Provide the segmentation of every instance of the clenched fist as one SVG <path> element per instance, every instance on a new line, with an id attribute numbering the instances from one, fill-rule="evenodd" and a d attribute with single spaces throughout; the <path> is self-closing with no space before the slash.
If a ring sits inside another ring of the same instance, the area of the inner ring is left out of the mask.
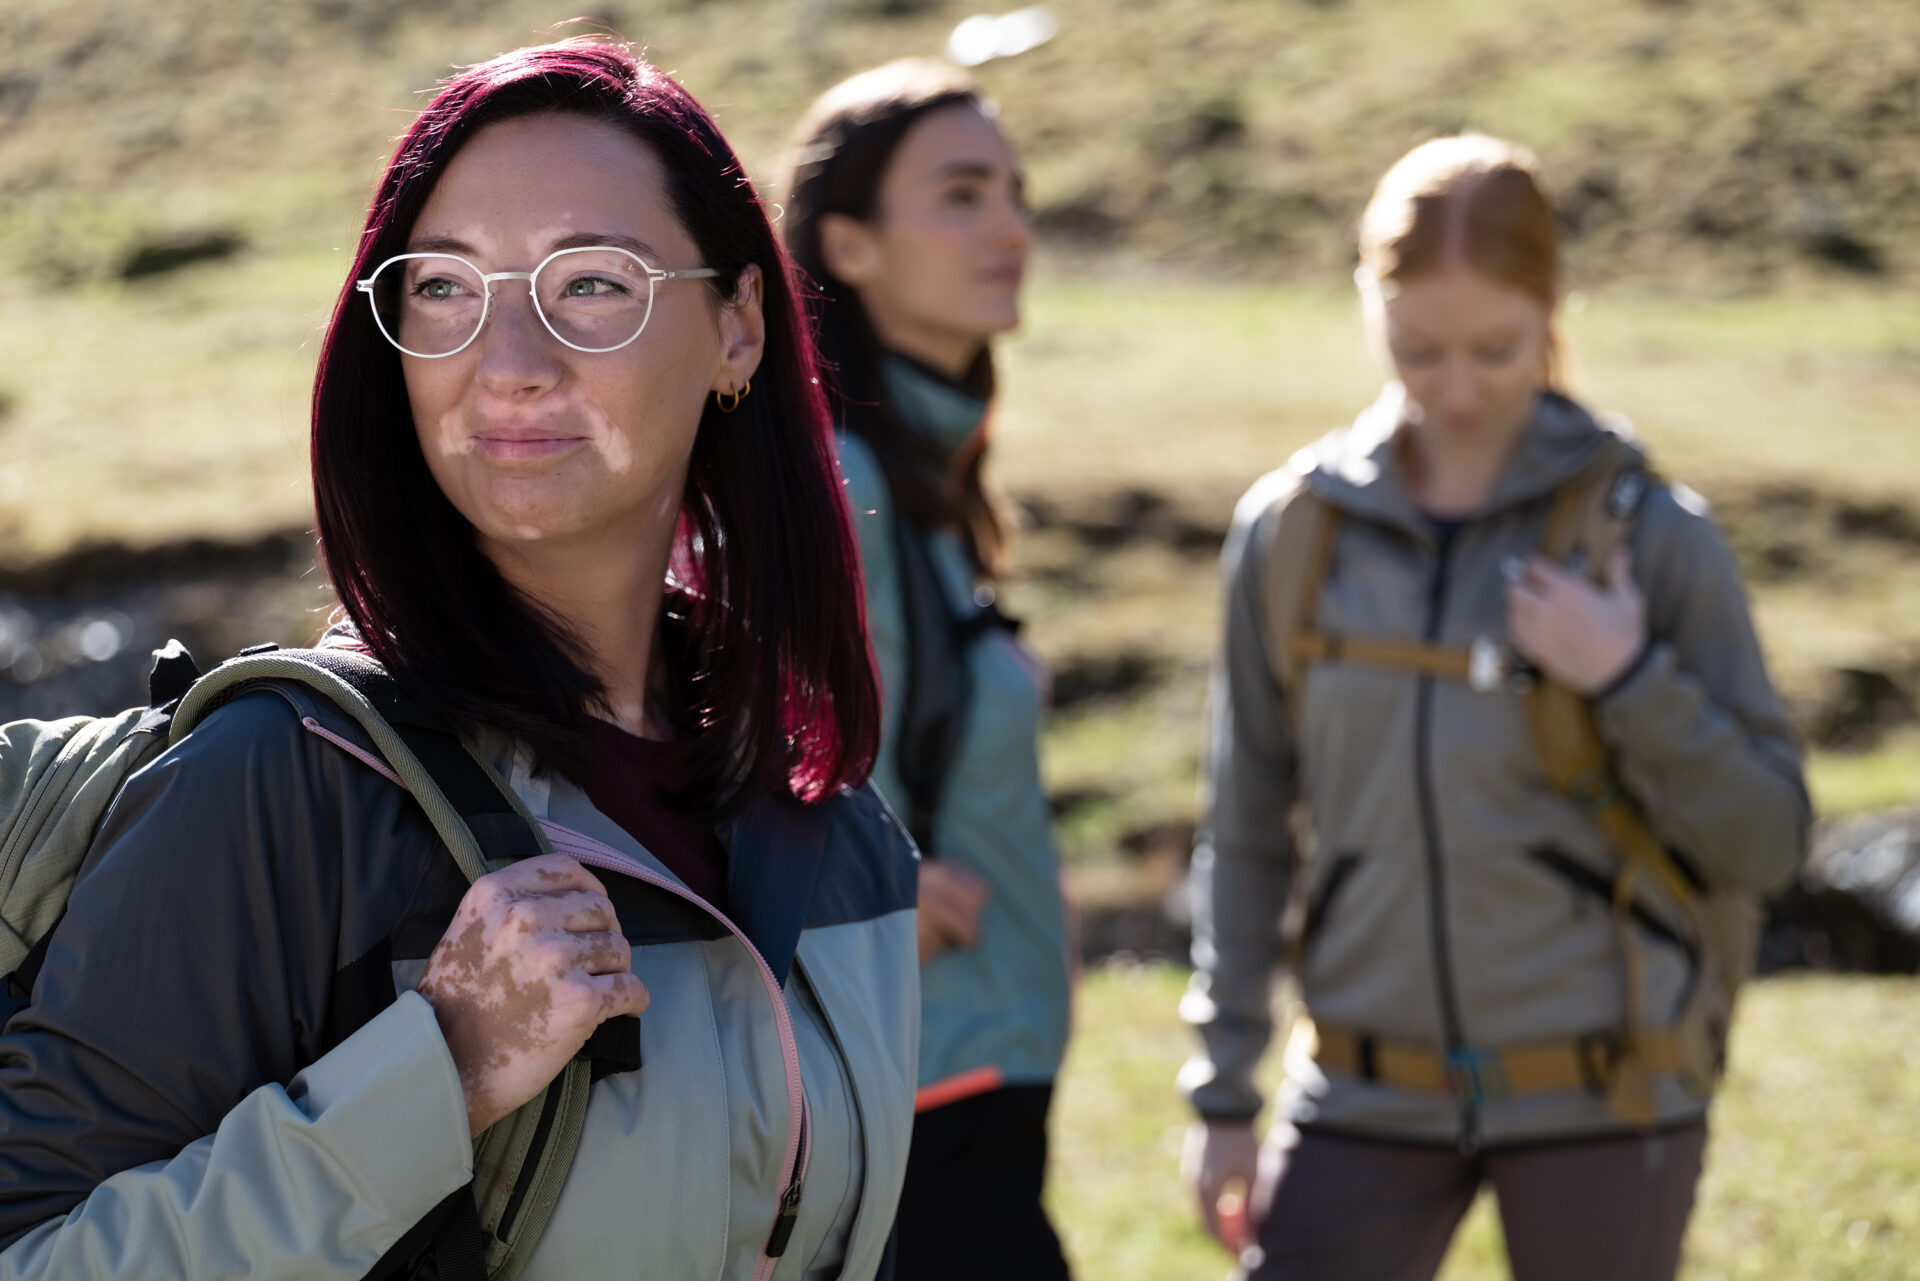
<path id="1" fill-rule="evenodd" d="M 643 1013 L 650 998 L 644 985 L 630 973 L 631 953 L 602 884 L 575 860 L 558 854 L 524 860 L 478 879 L 465 894 L 449 928 L 432 953 L 417 991 L 432 1005 L 459 1073 L 473 1136 L 530 1100 L 560 1073 L 600 1023 L 609 1018 Z"/>

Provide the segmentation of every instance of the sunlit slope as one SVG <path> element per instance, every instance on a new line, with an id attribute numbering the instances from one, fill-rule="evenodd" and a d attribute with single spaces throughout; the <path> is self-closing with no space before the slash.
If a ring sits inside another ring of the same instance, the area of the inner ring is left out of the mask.
<path id="1" fill-rule="evenodd" d="M 1537 146 L 1562 192 L 1582 274 L 1722 291 L 1816 271 L 1871 273 L 1912 264 L 1920 217 L 1920 7 L 1903 0 L 1653 0 L 1573 6 L 1554 0 L 1054 0 L 1062 32 L 1048 47 L 983 70 L 1030 162 L 1041 222 L 1059 238 L 1232 272 L 1321 278 L 1344 260 L 1353 215 L 1380 169 L 1417 137 L 1470 125 L 1512 134 Z M 108 271 L 144 235 L 185 226 L 233 225 L 268 250 L 339 242 L 387 141 L 446 67 L 536 39 L 582 7 L 545 0 L 289 0 L 271 5 L 224 0 L 11 0 L 0 8 L 0 254 L 37 280 Z M 680 0 L 599 6 L 597 23 L 644 42 L 718 112 L 758 176 L 775 175 L 790 122 L 810 96 L 840 74 L 889 55 L 937 51 L 951 26 L 984 0 Z"/>

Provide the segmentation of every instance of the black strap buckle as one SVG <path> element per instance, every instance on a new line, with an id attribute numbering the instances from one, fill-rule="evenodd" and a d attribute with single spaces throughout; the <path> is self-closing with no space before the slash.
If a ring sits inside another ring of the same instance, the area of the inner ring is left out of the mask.
<path id="1" fill-rule="evenodd" d="M 1565 792 L 1583 812 L 1590 816 L 1601 813 L 1617 804 L 1621 798 L 1620 788 L 1610 769 L 1602 767 L 1590 771 L 1573 780 Z"/>
<path id="2" fill-rule="evenodd" d="M 1595 1032 L 1580 1037 L 1575 1044 L 1583 1082 L 1588 1090 L 1597 1094 L 1604 1093 L 1610 1084 L 1623 1049 L 1621 1038 L 1610 1032 Z"/>

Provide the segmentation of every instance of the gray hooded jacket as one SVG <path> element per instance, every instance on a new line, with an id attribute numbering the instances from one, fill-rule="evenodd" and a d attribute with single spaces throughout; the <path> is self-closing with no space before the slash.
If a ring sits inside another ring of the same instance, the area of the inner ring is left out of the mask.
<path id="1" fill-rule="evenodd" d="M 1205 813 L 1194 856 L 1196 974 L 1182 1009 L 1205 1048 L 1182 1072 L 1182 1086 L 1203 1116 L 1251 1119 L 1262 1103 L 1251 1074 L 1271 1035 L 1270 982 L 1282 957 L 1280 918 L 1297 871 L 1306 877 L 1307 932 L 1297 978 L 1308 1012 L 1319 1021 L 1417 1045 L 1492 1048 L 1602 1034 L 1623 1020 L 1622 981 L 1607 892 L 1617 861 L 1596 827 L 1544 778 L 1518 696 L 1396 671 L 1329 662 L 1304 669 L 1292 716 L 1266 658 L 1267 525 L 1304 489 L 1342 513 L 1319 609 L 1321 627 L 1345 635 L 1465 647 L 1478 637 L 1505 638 L 1503 562 L 1538 550 L 1555 490 L 1593 458 L 1609 429 L 1568 399 L 1546 395 L 1482 513 L 1445 543 L 1407 495 L 1393 438 L 1402 408 L 1396 386 L 1350 427 L 1334 432 L 1255 484 L 1238 506 L 1223 556 L 1226 626 L 1213 683 Z M 1597 700 L 1597 717 L 1621 778 L 1663 843 L 1708 884 L 1763 892 L 1785 884 L 1801 860 L 1810 813 L 1794 739 L 1767 675 L 1732 557 L 1695 494 L 1658 485 L 1644 498 L 1630 538 L 1634 576 L 1647 601 L 1648 646 L 1632 668 Z M 1420 1142 L 1498 1145 L 1620 1130 L 1599 1094 L 1581 1091 L 1478 1102 L 1323 1074 L 1289 1055 L 1283 1110 L 1296 1123 Z M 1677 1017 L 1691 974 L 1687 955 L 1672 937 L 1646 937 L 1648 1016 L 1657 1030 Z M 1665 1078 L 1655 1096 L 1661 1124 L 1696 1120 L 1705 1105 Z M 1313 858 L 1301 859 L 1288 820 L 1297 801 L 1309 812 Z"/>

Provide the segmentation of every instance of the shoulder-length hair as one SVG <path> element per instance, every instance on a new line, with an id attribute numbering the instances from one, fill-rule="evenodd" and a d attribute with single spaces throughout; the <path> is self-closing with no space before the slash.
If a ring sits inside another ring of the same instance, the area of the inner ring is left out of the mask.
<path id="1" fill-rule="evenodd" d="M 712 118 L 681 85 L 619 45 L 587 37 L 509 53 L 452 76 L 402 138 L 380 182 L 321 352 L 312 405 L 312 460 L 319 539 L 340 602 L 365 646 L 401 680 L 412 698 L 464 725 L 500 728 L 530 746 L 540 767 L 578 777 L 590 718 L 606 694 L 565 624 L 509 585 L 477 546 L 472 528 L 433 481 L 416 436 L 398 352 L 381 336 L 352 283 L 405 248 L 420 209 L 452 156 L 481 129 L 502 120 L 546 113 L 575 115 L 620 127 L 654 150 L 667 176 L 669 204 L 718 278 L 707 283 L 720 299 L 731 299 L 747 266 L 761 268 L 767 341 L 752 393 L 724 418 L 710 397 L 695 438 L 672 558 L 662 653 L 702 788 L 693 802 L 721 815 L 754 796 L 781 791 L 812 802 L 865 779 L 878 746 L 879 694 L 866 639 L 855 536 L 841 491 L 814 346 L 798 302 L 793 273 L 759 197 Z"/>
<path id="2" fill-rule="evenodd" d="M 962 71 L 931 59 L 902 59 L 854 76 L 824 93 L 797 127 L 784 230 L 788 251 L 815 287 L 811 297 L 822 358 L 834 377 L 847 428 L 872 447 L 896 506 L 919 528 L 956 527 L 976 570 L 992 574 L 1003 568 L 1009 523 L 983 482 L 985 443 L 963 461 L 960 473 L 943 486 L 948 461 L 939 448 L 909 429 L 892 403 L 881 374 L 882 345 L 858 293 L 828 270 L 821 244 L 820 218 L 834 213 L 871 223 L 879 214 L 879 192 L 892 157 L 913 125 L 934 111 L 957 105 L 989 110 L 974 79 Z M 972 388 L 988 398 L 995 388 L 991 350 L 984 346 L 966 380 Z"/>

